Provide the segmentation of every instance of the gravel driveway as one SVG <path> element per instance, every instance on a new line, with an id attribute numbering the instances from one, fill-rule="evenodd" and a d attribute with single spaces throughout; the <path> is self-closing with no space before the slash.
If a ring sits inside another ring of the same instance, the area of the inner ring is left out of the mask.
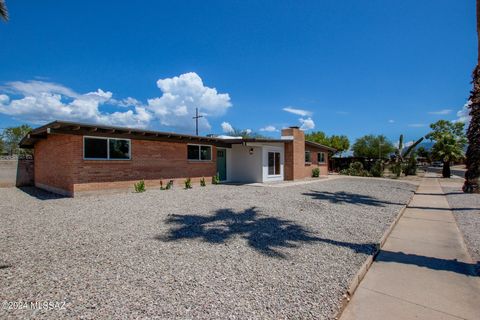
<path id="1" fill-rule="evenodd" d="M 0 301 L 52 302 L 52 310 L 33 310 L 27 305 L 26 310 L 5 310 L 5 303 L 0 311 L 0 319 L 24 317 L 35 313 L 36 318 L 58 319 L 63 318 L 104 319 L 145 318 L 168 319 L 332 319 L 350 281 L 389 225 L 412 194 L 414 186 L 403 182 L 349 178 L 340 178 L 298 186 L 279 188 L 222 185 L 188 190 L 150 190 L 142 194 L 129 193 L 75 198 L 56 198 L 50 194 L 32 190 L 0 189 Z"/>

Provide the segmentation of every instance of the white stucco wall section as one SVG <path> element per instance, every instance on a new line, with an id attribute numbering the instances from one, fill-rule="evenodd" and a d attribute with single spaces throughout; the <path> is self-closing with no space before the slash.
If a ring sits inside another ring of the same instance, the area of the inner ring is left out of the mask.
<path id="1" fill-rule="evenodd" d="M 227 154 L 227 178 L 229 181 L 246 183 L 257 182 L 282 181 L 284 180 L 284 143 L 273 143 L 269 144 L 259 143 L 247 143 L 246 145 L 234 144 Z M 279 152 L 281 161 L 280 166 L 280 175 L 272 176 L 268 176 L 268 152 Z"/>

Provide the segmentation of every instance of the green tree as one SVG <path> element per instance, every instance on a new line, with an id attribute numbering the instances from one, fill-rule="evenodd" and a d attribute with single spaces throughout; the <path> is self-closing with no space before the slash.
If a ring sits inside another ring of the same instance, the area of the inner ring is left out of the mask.
<path id="1" fill-rule="evenodd" d="M 8 21 L 9 17 L 8 12 L 5 1 L 4 0 L 0 0 L 0 18 L 5 21 Z"/>
<path id="2" fill-rule="evenodd" d="M 2 134 L 5 146 L 6 151 L 11 155 L 16 154 L 25 154 L 31 152 L 24 150 L 20 149 L 18 145 L 21 139 L 29 133 L 32 129 L 29 125 L 22 125 L 17 127 L 10 127 L 5 129 Z"/>
<path id="3" fill-rule="evenodd" d="M 4 151 L 4 142 L 1 136 L 0 137 L 0 155 L 2 155 Z"/>
<path id="4" fill-rule="evenodd" d="M 476 27 L 477 31 L 477 64 L 472 74 L 473 82 L 473 88 L 470 95 L 469 113 L 471 119 L 467 130 L 468 146 L 466 154 L 466 162 L 467 170 L 465 174 L 465 182 L 463 187 L 463 191 L 469 193 L 480 193 L 479 178 L 480 180 L 480 97 L 480 0 L 476 0 L 476 13 L 477 23 Z"/>
<path id="5" fill-rule="evenodd" d="M 425 158 L 428 161 L 426 162 L 431 162 L 431 154 L 425 147 L 421 146 L 419 147 L 418 147 L 416 151 L 419 157 Z"/>
<path id="6" fill-rule="evenodd" d="M 343 135 L 337 135 L 327 136 L 323 131 L 318 131 L 316 132 L 312 132 L 305 135 L 305 140 L 310 141 L 325 145 L 326 146 L 331 147 L 337 150 L 335 154 L 341 153 L 350 149 L 350 142 L 347 136 Z"/>
<path id="7" fill-rule="evenodd" d="M 352 147 L 353 153 L 355 157 L 363 157 L 368 158 L 383 159 L 388 158 L 388 155 L 395 151 L 393 144 L 383 135 L 366 135 L 357 139 Z"/>
<path id="8" fill-rule="evenodd" d="M 464 123 L 460 122 L 453 122 L 444 120 L 440 120 L 430 125 L 432 131 L 427 136 L 427 138 L 435 142 L 432 148 L 432 153 L 434 158 L 443 162 L 442 176 L 448 179 L 451 175 L 450 168 L 450 162 L 459 160 L 464 157 L 464 150 L 467 140 L 464 131 Z"/>

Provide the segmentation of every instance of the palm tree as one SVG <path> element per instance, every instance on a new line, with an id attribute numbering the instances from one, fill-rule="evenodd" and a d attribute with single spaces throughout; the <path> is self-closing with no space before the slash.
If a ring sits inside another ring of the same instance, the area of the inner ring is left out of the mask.
<path id="1" fill-rule="evenodd" d="M 476 0 L 477 31 L 477 37 L 478 45 L 477 50 L 478 54 L 477 59 L 477 65 L 473 72 L 473 88 L 469 99 L 470 101 L 470 123 L 467 132 L 467 137 L 469 143 L 466 154 L 466 162 L 467 170 L 465 174 L 465 182 L 462 190 L 467 193 L 480 193 L 479 183 L 480 173 L 480 143 L 479 145 L 480 137 L 480 0 Z"/>
<path id="2" fill-rule="evenodd" d="M 5 21 L 8 21 L 9 17 L 8 15 L 8 11 L 4 0 L 0 0 L 0 18 Z"/>

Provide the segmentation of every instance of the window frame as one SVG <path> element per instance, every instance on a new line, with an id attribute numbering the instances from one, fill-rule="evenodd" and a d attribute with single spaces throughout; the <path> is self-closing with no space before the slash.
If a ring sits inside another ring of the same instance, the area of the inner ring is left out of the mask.
<path id="1" fill-rule="evenodd" d="M 325 164 L 326 162 L 326 153 L 324 152 L 318 152 L 317 157 L 317 162 L 320 164 Z M 320 154 L 323 154 L 323 161 L 320 161 Z"/>
<path id="2" fill-rule="evenodd" d="M 198 144 L 187 144 L 187 161 L 196 162 L 212 162 L 213 160 L 213 147 L 212 145 Z M 188 156 L 188 147 L 191 146 L 197 146 L 199 150 L 199 159 L 189 159 Z M 210 159 L 204 160 L 201 159 L 201 147 L 209 147 L 210 149 Z"/>
<path id="3" fill-rule="evenodd" d="M 312 152 L 309 150 L 305 150 L 305 164 L 312 164 Z M 307 159 L 307 153 L 309 154 L 309 158 L 310 158 L 308 162 Z"/>
<path id="4" fill-rule="evenodd" d="M 122 138 L 101 137 L 97 136 L 83 136 L 83 160 L 94 161 L 129 161 L 132 159 L 131 152 L 132 147 L 131 140 L 132 139 Z M 85 139 L 92 139 L 107 140 L 107 157 L 105 158 L 89 158 L 85 157 Z M 110 158 L 110 140 L 121 140 L 128 141 L 128 143 L 129 147 L 128 158 L 124 159 Z"/>
<path id="5" fill-rule="evenodd" d="M 282 175 L 282 165 L 281 167 L 282 161 L 282 153 L 279 151 L 267 151 L 267 176 L 270 177 L 278 177 Z M 273 169 L 274 173 L 272 174 L 269 173 L 269 169 L 270 167 L 268 162 L 269 160 L 269 154 L 272 153 L 274 162 L 273 165 Z M 277 154 L 278 154 L 279 161 L 279 165 L 278 167 L 279 171 L 278 175 L 276 172 L 275 174 L 276 163 L 276 159 L 275 161 L 276 155 Z"/>

